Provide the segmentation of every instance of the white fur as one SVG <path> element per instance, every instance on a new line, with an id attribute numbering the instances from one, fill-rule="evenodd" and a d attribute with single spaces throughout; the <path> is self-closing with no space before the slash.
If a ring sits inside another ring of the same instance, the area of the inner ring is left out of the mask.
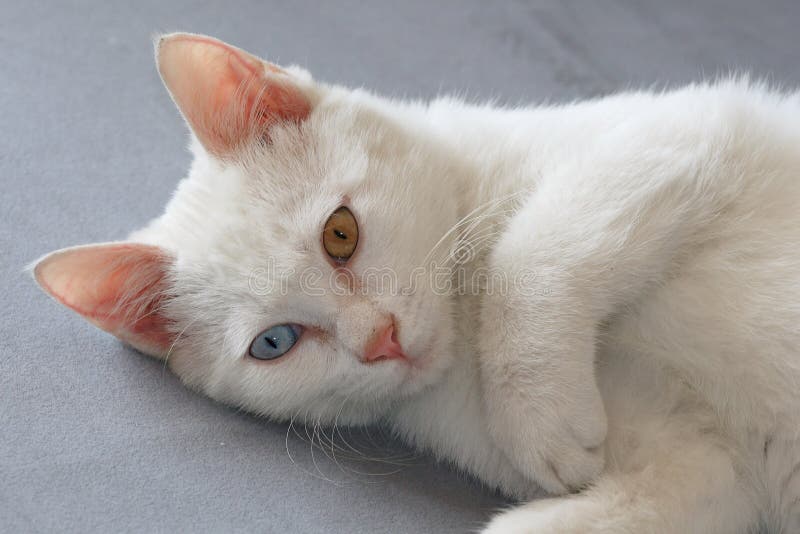
<path id="1" fill-rule="evenodd" d="M 176 258 L 169 278 L 174 296 L 165 311 L 181 333 L 167 360 L 183 381 L 215 398 L 276 419 L 296 419 L 331 424 L 385 422 L 411 444 L 453 464 L 513 497 L 536 496 L 538 485 L 560 492 L 591 479 L 589 487 L 574 495 L 531 502 L 495 517 L 486 532 L 750 532 L 762 524 L 778 532 L 800 530 L 800 452 L 797 439 L 800 401 L 800 100 L 742 80 L 694 86 L 661 94 L 631 93 L 562 107 L 499 109 L 445 98 L 428 104 L 387 101 L 364 92 L 322 85 L 293 71 L 314 108 L 303 124 L 274 126 L 268 145 L 255 147 L 237 161 L 218 161 L 193 141 L 194 163 L 163 215 L 130 239 L 162 247 Z M 369 269 L 391 268 L 402 283 L 431 257 L 443 260 L 456 244 L 472 244 L 476 253 L 465 269 L 494 268 L 512 277 L 525 269 L 534 271 L 534 292 L 438 295 L 424 277 L 410 295 L 368 290 L 357 294 L 313 296 L 301 289 L 297 273 L 316 268 L 323 277 L 310 285 L 324 286 L 332 269 L 319 242 L 323 223 L 345 198 L 358 219 L 362 237 L 349 267 L 357 277 Z M 266 327 L 290 321 L 315 327 L 321 334 L 305 336 L 288 357 L 266 364 L 247 357 L 248 343 Z M 378 315 L 396 316 L 399 340 L 413 361 L 363 365 L 358 358 Z M 253 291 L 253 275 L 269 265 L 286 270 L 287 295 Z M 470 212 L 472 216 L 455 232 L 447 232 Z"/>

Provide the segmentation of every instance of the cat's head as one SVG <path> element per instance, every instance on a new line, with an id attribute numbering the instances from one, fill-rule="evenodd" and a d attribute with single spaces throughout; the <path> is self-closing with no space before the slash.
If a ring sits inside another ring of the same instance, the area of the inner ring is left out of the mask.
<path id="1" fill-rule="evenodd" d="M 319 84 L 299 68 L 280 68 L 216 40 L 198 35 L 175 34 L 162 37 L 156 44 L 157 65 L 167 88 L 191 128 L 194 163 L 161 217 L 125 241 L 59 250 L 39 260 L 33 271 L 38 282 L 51 295 L 95 324 L 144 352 L 163 359 L 187 383 L 217 399 L 271 417 L 321 421 L 364 422 L 381 415 L 392 404 L 437 381 L 452 362 L 453 318 L 445 284 L 439 288 L 425 268 L 444 233 L 457 221 L 453 166 L 424 131 L 422 106 L 398 106 L 365 93 Z"/>

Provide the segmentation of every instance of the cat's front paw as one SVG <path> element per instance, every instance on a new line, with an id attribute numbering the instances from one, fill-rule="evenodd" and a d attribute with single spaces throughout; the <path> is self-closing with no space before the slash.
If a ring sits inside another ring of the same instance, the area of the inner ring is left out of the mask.
<path id="1" fill-rule="evenodd" d="M 585 398 L 578 402 L 574 402 L 544 410 L 509 403 L 492 415 L 492 433 L 495 441 L 515 466 L 526 476 L 534 480 L 547 492 L 559 495 L 575 491 L 595 479 L 602 471 L 605 463 L 604 444 L 607 428 L 607 420 L 603 404 L 598 392 L 591 399 Z"/>
<path id="2" fill-rule="evenodd" d="M 511 461 L 526 475 L 533 478 L 546 491 L 552 494 L 560 495 L 576 491 L 596 478 L 602 471 L 605 464 L 603 439 L 605 434 L 598 431 L 595 439 L 588 442 L 577 438 L 571 429 L 562 428 L 559 433 L 554 429 L 542 431 L 550 433 L 549 438 L 543 443 L 525 449 L 525 445 L 542 439 L 539 428 L 519 430 Z"/>

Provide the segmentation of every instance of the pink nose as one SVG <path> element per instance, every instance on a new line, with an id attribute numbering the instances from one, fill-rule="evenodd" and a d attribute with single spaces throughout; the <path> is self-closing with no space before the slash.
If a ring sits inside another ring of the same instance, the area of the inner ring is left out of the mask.
<path id="1" fill-rule="evenodd" d="M 396 336 L 394 323 L 393 321 L 376 334 L 376 336 L 367 344 L 362 361 L 364 363 L 372 363 L 396 359 L 407 359 Z"/>

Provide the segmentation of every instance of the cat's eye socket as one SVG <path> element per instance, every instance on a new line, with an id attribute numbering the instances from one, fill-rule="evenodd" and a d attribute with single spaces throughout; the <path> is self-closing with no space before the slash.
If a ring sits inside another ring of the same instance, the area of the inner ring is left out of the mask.
<path id="1" fill-rule="evenodd" d="M 299 338 L 302 330 L 300 326 L 292 324 L 285 324 L 272 327 L 262 332 L 252 340 L 249 350 L 249 354 L 254 358 L 261 360 L 272 360 L 281 357 L 293 347 Z"/>
<path id="2" fill-rule="evenodd" d="M 355 252 L 358 242 L 359 235 L 357 222 L 352 212 L 346 207 L 342 206 L 335 211 L 328 219 L 323 230 L 323 245 L 327 254 L 337 261 L 343 262 L 349 259 Z"/>

